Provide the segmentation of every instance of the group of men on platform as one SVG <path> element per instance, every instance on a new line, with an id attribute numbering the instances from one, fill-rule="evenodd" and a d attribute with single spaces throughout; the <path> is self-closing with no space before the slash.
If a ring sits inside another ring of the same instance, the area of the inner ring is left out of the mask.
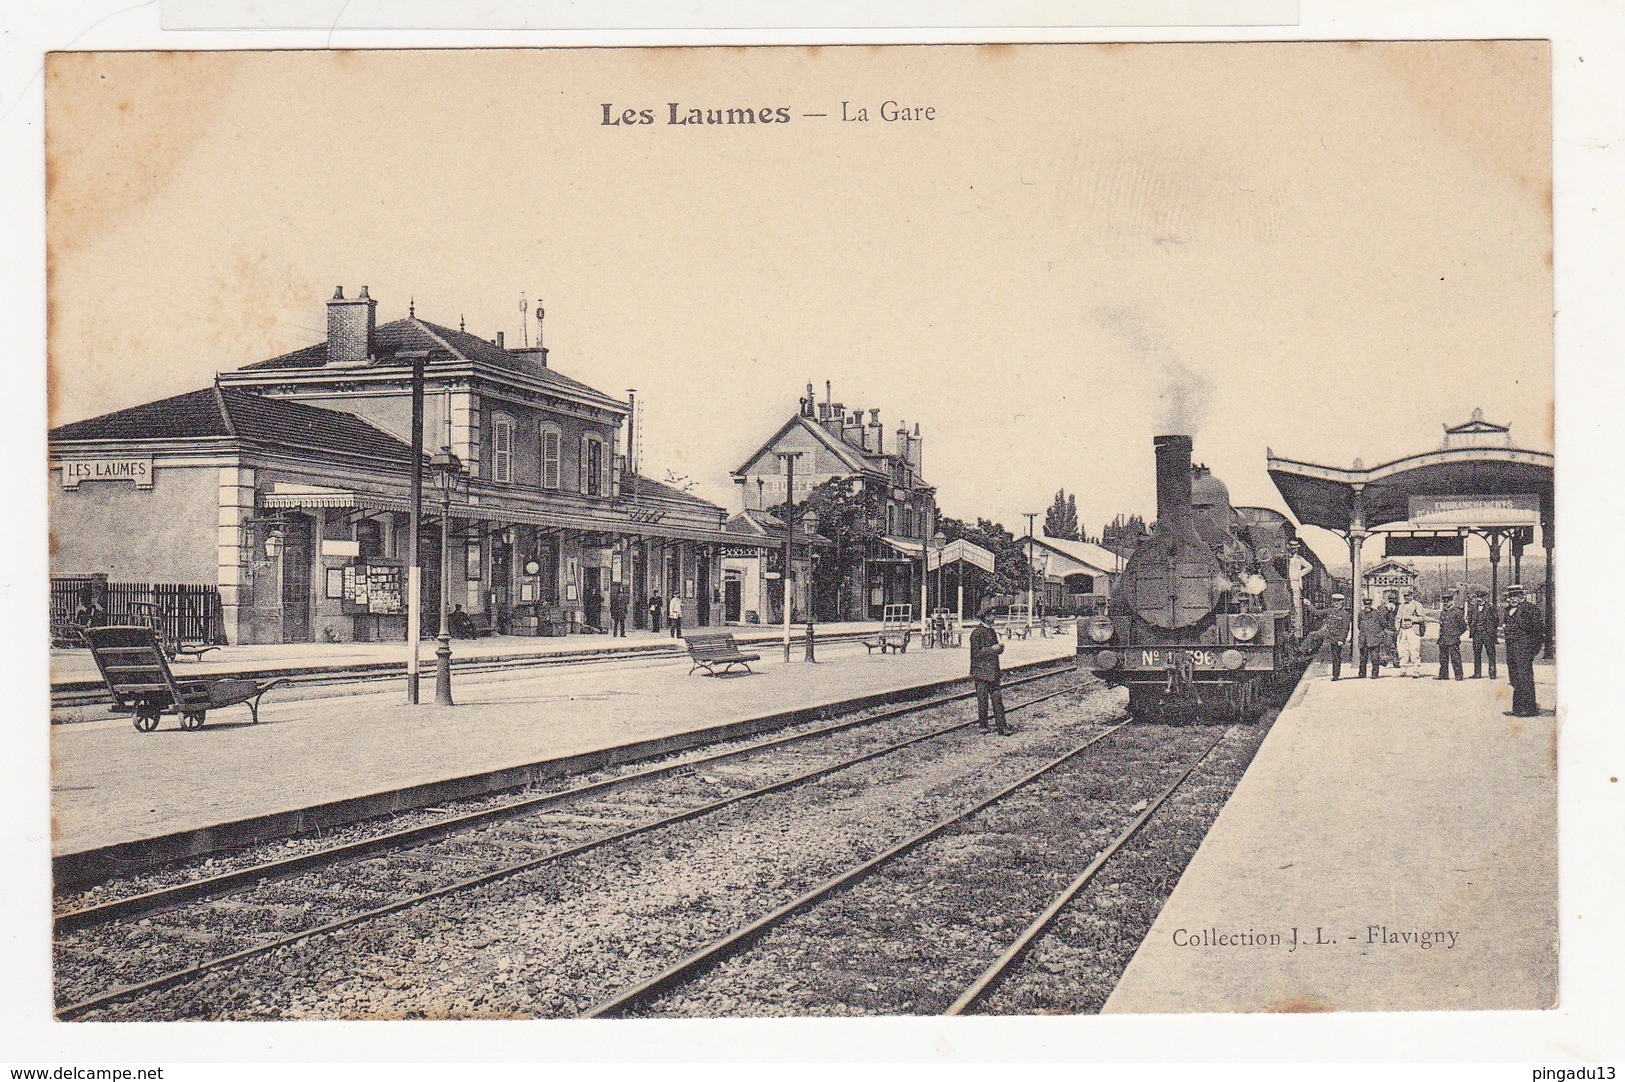
<path id="1" fill-rule="evenodd" d="M 1504 620 L 1489 599 L 1463 585 L 1446 598 L 1438 616 L 1439 667 L 1436 680 L 1463 679 L 1462 637 L 1472 640 L 1473 679 L 1482 678 L 1486 662 L 1490 679 L 1497 678 L 1496 642 L 1501 631 L 1505 631 L 1507 670 L 1514 697 L 1509 716 L 1530 717 L 1539 714 L 1534 688 L 1533 661 L 1546 644 L 1545 618 L 1520 584 L 1509 585 Z M 1357 631 L 1360 648 L 1359 678 L 1379 678 L 1382 665 L 1397 666 L 1403 675 L 1420 675 L 1422 637 L 1428 616 L 1413 598 L 1400 604 L 1397 594 L 1390 592 L 1379 607 L 1370 596 L 1364 599 L 1357 621 L 1352 626 L 1344 594 L 1332 594 L 1332 604 L 1319 629 L 1306 639 L 1306 649 L 1319 651 L 1321 659 L 1330 663 L 1332 680 L 1340 679 L 1344 646 Z"/>

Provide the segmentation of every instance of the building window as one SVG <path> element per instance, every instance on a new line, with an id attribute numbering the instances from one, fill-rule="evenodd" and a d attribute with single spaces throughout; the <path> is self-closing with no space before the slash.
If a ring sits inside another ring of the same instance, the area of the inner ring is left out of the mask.
<path id="1" fill-rule="evenodd" d="M 603 439 L 596 435 L 583 435 L 580 468 L 580 489 L 583 494 L 591 496 L 604 495 L 606 466 Z"/>
<path id="2" fill-rule="evenodd" d="M 562 469 L 562 434 L 556 426 L 544 425 L 541 430 L 541 436 L 543 467 L 542 471 L 543 487 L 547 489 L 556 490 L 561 487 Z"/>
<path id="3" fill-rule="evenodd" d="M 493 433 L 492 479 L 499 483 L 513 483 L 513 420 L 503 416 L 499 416 L 494 420 Z"/>

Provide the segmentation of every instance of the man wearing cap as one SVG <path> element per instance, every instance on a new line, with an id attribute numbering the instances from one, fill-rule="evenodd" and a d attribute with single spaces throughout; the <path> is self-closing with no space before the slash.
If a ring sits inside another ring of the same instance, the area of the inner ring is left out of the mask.
<path id="1" fill-rule="evenodd" d="M 1473 668 L 1472 678 L 1477 679 L 1483 677 L 1483 659 L 1487 656 L 1489 678 L 1495 679 L 1497 675 L 1496 641 L 1499 629 L 1499 623 L 1495 609 L 1483 594 L 1475 590 L 1467 611 L 1469 634 L 1472 640 Z"/>
<path id="2" fill-rule="evenodd" d="M 1306 641 L 1307 652 L 1314 651 L 1320 660 L 1330 664 L 1332 681 L 1340 679 L 1343 649 L 1349 638 L 1351 623 L 1345 596 L 1335 592 L 1331 597 L 1331 604 L 1320 626 Z"/>
<path id="3" fill-rule="evenodd" d="M 1506 713 L 1510 716 L 1531 717 L 1540 714 L 1534 687 L 1533 662 L 1544 644 L 1545 633 L 1544 622 L 1537 607 L 1525 597 L 1522 586 L 1514 584 L 1507 588 L 1508 607 L 1505 623 L 1508 674 L 1513 693 L 1512 709 Z"/>
<path id="4" fill-rule="evenodd" d="M 1460 641 L 1468 628 L 1467 614 L 1464 599 L 1459 591 L 1446 599 L 1439 616 L 1438 644 L 1439 654 L 1439 667 L 1436 680 L 1445 680 L 1449 678 L 1449 672 L 1452 667 L 1455 680 L 1463 680 L 1463 670 Z"/>
<path id="5" fill-rule="evenodd" d="M 1001 673 L 999 655 L 1005 650 L 992 623 L 992 606 L 985 604 L 978 611 L 978 626 L 972 631 L 969 642 L 970 656 L 970 674 L 976 689 L 979 722 L 984 732 L 988 729 L 990 703 L 998 732 L 1005 736 L 1013 731 L 1007 724 L 1000 685 Z"/>
<path id="6" fill-rule="evenodd" d="M 1371 679 L 1379 678 L 1383 655 L 1388 647 L 1389 624 L 1385 613 L 1373 607 L 1373 598 L 1365 597 L 1358 621 L 1358 629 L 1361 652 L 1359 678 L 1366 678 L 1368 664 Z"/>

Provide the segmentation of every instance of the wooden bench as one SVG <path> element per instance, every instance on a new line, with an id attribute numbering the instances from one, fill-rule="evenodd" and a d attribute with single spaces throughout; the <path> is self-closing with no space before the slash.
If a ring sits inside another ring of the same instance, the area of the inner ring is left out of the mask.
<path id="1" fill-rule="evenodd" d="M 90 650 L 114 700 L 113 712 L 134 714 L 134 728 L 143 733 L 155 730 L 163 714 L 178 714 L 181 729 L 194 730 L 204 726 L 207 710 L 248 703 L 255 725 L 260 696 L 285 680 L 260 681 L 230 678 L 176 680 L 169 667 L 168 660 L 152 628 L 140 625 L 87 628 L 85 634 Z"/>
<path id="2" fill-rule="evenodd" d="M 864 640 L 864 644 L 869 653 L 879 648 L 883 654 L 889 652 L 906 653 L 912 632 L 912 608 L 908 605 L 886 605 L 883 611 L 883 621 L 881 631 L 873 638 Z"/>
<path id="3" fill-rule="evenodd" d="M 760 660 L 760 655 L 752 653 L 748 654 L 740 651 L 731 634 L 725 633 L 697 634 L 690 633 L 684 639 L 692 665 L 690 675 L 703 668 L 707 675 L 728 675 L 734 665 L 742 666 L 746 673 L 753 673 L 749 666 L 749 662 Z"/>

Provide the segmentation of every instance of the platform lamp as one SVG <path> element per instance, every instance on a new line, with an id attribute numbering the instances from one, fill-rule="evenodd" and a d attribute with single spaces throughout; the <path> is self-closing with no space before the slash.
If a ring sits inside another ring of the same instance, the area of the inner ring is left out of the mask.
<path id="1" fill-rule="evenodd" d="M 944 570 L 943 561 L 947 539 L 946 534 L 939 528 L 932 537 L 937 556 L 936 597 L 938 610 L 945 608 L 943 597 L 943 582 Z"/>
<path id="2" fill-rule="evenodd" d="M 814 647 L 816 611 L 816 572 L 819 559 L 815 544 L 820 518 L 816 510 L 809 507 L 801 516 L 804 529 L 807 536 L 807 595 L 805 661 L 816 661 Z"/>
<path id="3" fill-rule="evenodd" d="M 450 667 L 451 655 L 449 620 L 450 568 L 450 526 L 452 495 L 458 489 L 466 486 L 467 475 L 459 458 L 447 447 L 443 446 L 429 461 L 434 486 L 441 494 L 440 596 L 438 644 L 436 652 L 436 704 L 453 705 Z"/>

